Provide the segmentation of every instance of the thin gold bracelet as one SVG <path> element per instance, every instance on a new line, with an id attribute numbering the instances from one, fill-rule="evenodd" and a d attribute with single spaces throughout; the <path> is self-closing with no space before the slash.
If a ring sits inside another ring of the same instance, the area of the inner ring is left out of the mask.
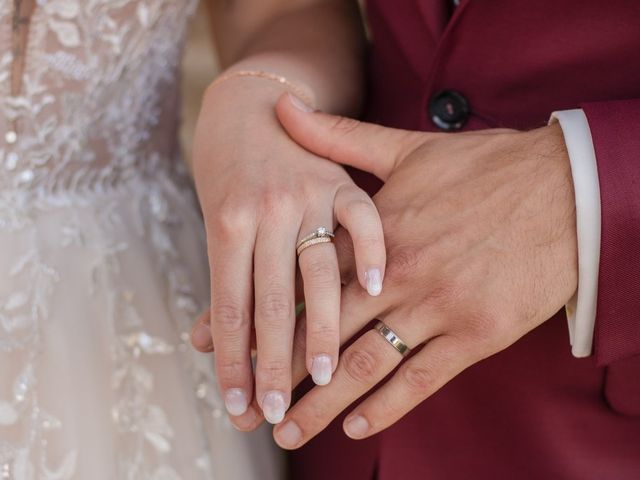
<path id="1" fill-rule="evenodd" d="M 311 97 L 307 94 L 303 88 L 288 80 L 286 77 L 265 71 L 259 70 L 239 70 L 224 74 L 218 77 L 211 83 L 210 87 L 213 87 L 226 81 L 238 77 L 250 77 L 261 78 L 276 82 L 285 87 L 292 93 L 299 97 L 302 101 L 315 108 L 315 103 Z"/>

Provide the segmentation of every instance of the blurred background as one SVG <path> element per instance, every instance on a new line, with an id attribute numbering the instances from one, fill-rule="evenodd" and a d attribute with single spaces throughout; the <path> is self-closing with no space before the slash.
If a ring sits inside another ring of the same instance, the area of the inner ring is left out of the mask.
<path id="1" fill-rule="evenodd" d="M 181 137 L 185 158 L 190 158 L 191 152 L 191 142 L 202 95 L 207 86 L 212 81 L 218 70 L 210 28 L 208 15 L 201 1 L 200 6 L 192 24 L 183 61 L 183 79 L 182 83 L 183 99 L 183 104 Z"/>

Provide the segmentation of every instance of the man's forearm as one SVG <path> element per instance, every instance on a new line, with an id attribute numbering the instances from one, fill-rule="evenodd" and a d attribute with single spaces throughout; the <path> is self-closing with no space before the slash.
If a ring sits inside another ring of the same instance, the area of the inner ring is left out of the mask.
<path id="1" fill-rule="evenodd" d="M 362 78 L 363 50 L 365 39 L 357 2 L 345 0 L 309 0 L 296 2 L 277 0 L 212 0 L 210 4 L 215 37 L 222 67 L 231 70 L 264 70 L 280 75 L 310 91 L 314 98 L 317 107 L 327 111 L 353 115 L 358 112 L 362 94 Z"/>

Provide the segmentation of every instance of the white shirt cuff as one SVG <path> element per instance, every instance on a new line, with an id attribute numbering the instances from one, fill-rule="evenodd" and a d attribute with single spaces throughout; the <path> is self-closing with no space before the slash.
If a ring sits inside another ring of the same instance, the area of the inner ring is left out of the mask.
<path id="1" fill-rule="evenodd" d="M 578 289 L 566 307 L 572 353 L 576 357 L 591 356 L 596 314 L 601 233 L 601 211 L 599 181 L 594 147 L 587 119 L 582 109 L 553 112 L 549 123 L 559 122 L 562 129 L 570 161 L 575 193 L 578 253 Z"/>

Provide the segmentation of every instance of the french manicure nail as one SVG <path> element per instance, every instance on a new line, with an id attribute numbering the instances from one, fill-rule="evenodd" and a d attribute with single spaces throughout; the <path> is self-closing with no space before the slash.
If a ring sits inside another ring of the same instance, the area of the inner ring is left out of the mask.
<path id="1" fill-rule="evenodd" d="M 200 349 L 206 349 L 212 346 L 212 338 L 209 324 L 197 323 L 193 329 L 191 335 L 191 339 L 194 346 Z"/>
<path id="2" fill-rule="evenodd" d="M 307 104 L 298 97 L 292 93 L 288 93 L 289 98 L 294 107 L 306 113 L 313 112 L 313 108 Z"/>
<path id="3" fill-rule="evenodd" d="M 267 421 L 272 424 L 278 424 L 284 419 L 286 407 L 286 404 L 284 396 L 281 392 L 275 391 L 270 391 L 263 398 L 262 407 L 263 413 Z"/>
<path id="4" fill-rule="evenodd" d="M 224 400 L 226 409 L 230 415 L 235 416 L 239 416 L 244 414 L 247 410 L 248 406 L 248 402 L 247 397 L 245 393 L 242 389 L 238 388 L 231 388 L 226 390 Z"/>
<path id="5" fill-rule="evenodd" d="M 279 444 L 284 448 L 293 448 L 298 445 L 302 437 L 302 432 L 298 425 L 294 421 L 290 420 L 285 423 L 277 431 L 276 436 Z"/>
<path id="6" fill-rule="evenodd" d="M 368 421 L 364 417 L 357 415 L 345 421 L 345 433 L 350 437 L 354 439 L 358 439 L 363 437 L 366 435 L 370 428 Z"/>
<path id="7" fill-rule="evenodd" d="M 326 385 L 331 382 L 332 372 L 332 362 L 330 357 L 326 354 L 316 355 L 313 359 L 311 371 L 312 378 L 315 384 L 321 386 Z"/>
<path id="8" fill-rule="evenodd" d="M 377 296 L 381 294 L 382 288 L 382 277 L 381 272 L 379 268 L 370 268 L 365 272 L 365 276 L 367 292 L 372 296 Z"/>

